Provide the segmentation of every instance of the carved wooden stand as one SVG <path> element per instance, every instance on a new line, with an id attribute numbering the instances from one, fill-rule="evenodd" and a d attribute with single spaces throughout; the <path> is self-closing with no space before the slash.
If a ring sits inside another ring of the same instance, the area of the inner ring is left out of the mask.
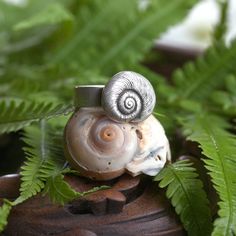
<path id="1" fill-rule="evenodd" d="M 112 187 L 110 189 L 102 190 L 78 199 L 64 206 L 60 206 L 50 203 L 48 197 L 39 195 L 13 208 L 9 218 L 9 223 L 6 229 L 2 235 L 7 236 L 37 236 L 41 235 L 90 236 L 96 235 L 109 236 L 117 235 L 124 236 L 133 235 L 137 236 L 154 235 L 176 236 L 181 235 L 186 235 L 174 212 L 167 200 L 156 184 L 147 179 L 138 177 L 134 178 L 124 175 L 114 181 L 107 182 L 103 183 Z M 0 178 L 0 200 L 5 197 L 13 199 L 17 197 L 20 182 L 18 174 L 13 176 Z M 66 176 L 65 179 L 73 188 L 79 191 L 89 190 L 94 186 L 98 186 L 102 184 L 98 183 L 80 177 L 70 176 Z"/>

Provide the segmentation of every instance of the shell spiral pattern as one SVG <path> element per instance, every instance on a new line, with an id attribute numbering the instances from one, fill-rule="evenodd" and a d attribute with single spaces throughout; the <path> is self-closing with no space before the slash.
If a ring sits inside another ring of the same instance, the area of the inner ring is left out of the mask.
<path id="1" fill-rule="evenodd" d="M 112 78 L 103 90 L 102 99 L 102 105 L 107 115 L 113 120 L 120 122 L 138 122 L 142 121 L 147 118 L 151 114 L 153 110 L 155 105 L 156 99 L 155 93 L 151 84 L 146 78 L 139 74 L 134 72 L 128 71 L 123 71 L 114 75 Z"/>
<path id="2" fill-rule="evenodd" d="M 125 165 L 131 161 L 138 151 L 138 142 L 136 133 L 130 124 L 121 124 L 113 121 L 106 116 L 102 108 L 81 108 L 75 113 L 73 115 L 67 125 L 65 131 L 65 141 L 66 155 L 68 160 L 71 164 L 73 166 L 80 171 L 81 175 L 99 180 L 105 180 L 114 178 L 121 175 L 125 172 Z"/>

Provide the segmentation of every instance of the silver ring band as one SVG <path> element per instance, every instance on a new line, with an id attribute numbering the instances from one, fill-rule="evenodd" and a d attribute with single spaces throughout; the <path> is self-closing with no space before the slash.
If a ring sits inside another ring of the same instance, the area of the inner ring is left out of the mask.
<path id="1" fill-rule="evenodd" d="M 80 86 L 76 86 L 75 89 L 75 101 L 74 99 L 75 106 L 76 108 L 85 107 L 96 107 L 101 106 L 101 98 L 104 85 L 84 85 Z"/>

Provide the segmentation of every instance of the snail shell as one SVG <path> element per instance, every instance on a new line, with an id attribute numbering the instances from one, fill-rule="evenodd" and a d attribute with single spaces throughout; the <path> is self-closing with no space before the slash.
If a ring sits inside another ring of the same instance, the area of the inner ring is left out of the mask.
<path id="1" fill-rule="evenodd" d="M 67 158 L 72 166 L 79 170 L 82 175 L 99 180 L 105 180 L 112 179 L 119 176 L 125 172 L 125 165 L 130 162 L 135 155 L 138 149 L 138 139 L 134 128 L 129 124 L 120 124 L 109 119 L 105 114 L 102 108 L 90 107 L 92 108 L 82 108 L 73 114 L 65 129 L 65 146 Z"/>
<path id="2" fill-rule="evenodd" d="M 102 105 L 105 111 L 107 116 L 114 120 L 118 122 L 139 122 L 144 120 L 151 114 L 153 110 L 155 105 L 156 99 L 155 93 L 151 84 L 146 78 L 139 74 L 134 72 L 128 71 L 123 71 L 115 74 L 105 87 L 102 94 Z"/>
<path id="3" fill-rule="evenodd" d="M 84 176 L 98 180 L 107 180 L 115 178 L 126 172 L 134 176 L 144 173 L 152 176 L 156 175 L 170 158 L 169 144 L 162 126 L 151 114 L 154 108 L 156 100 L 155 93 L 149 81 L 139 74 L 134 72 L 124 71 L 115 75 L 105 87 L 101 86 L 80 86 L 76 88 L 77 97 L 76 102 L 77 109 L 68 122 L 65 129 L 65 153 L 70 164 Z M 97 107 L 101 105 L 100 100 L 103 107 Z"/>
<path id="4" fill-rule="evenodd" d="M 164 166 L 167 161 L 170 160 L 170 154 L 169 143 L 167 139 L 163 128 L 159 121 L 152 115 L 145 120 L 139 123 L 118 123 L 108 118 L 100 107 L 82 108 L 73 114 L 65 129 L 65 149 L 68 160 L 72 166 L 80 172 L 83 176 L 98 180 L 107 180 L 115 178 L 126 172 L 134 176 L 144 173 L 148 175 L 155 176 Z"/>

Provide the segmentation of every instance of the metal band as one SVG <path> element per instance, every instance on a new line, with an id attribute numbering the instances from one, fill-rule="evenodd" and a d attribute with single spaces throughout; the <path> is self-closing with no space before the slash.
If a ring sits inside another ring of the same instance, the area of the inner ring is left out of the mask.
<path id="1" fill-rule="evenodd" d="M 76 86 L 75 89 L 75 104 L 76 108 L 85 107 L 96 107 L 101 106 L 101 98 L 104 85 L 84 85 L 80 86 Z"/>

